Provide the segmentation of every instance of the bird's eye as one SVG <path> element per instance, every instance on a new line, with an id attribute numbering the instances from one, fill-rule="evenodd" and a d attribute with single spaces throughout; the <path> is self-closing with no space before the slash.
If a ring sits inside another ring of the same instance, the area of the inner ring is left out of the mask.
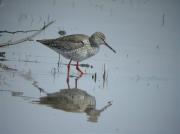
<path id="1" fill-rule="evenodd" d="M 100 37 L 104 42 L 105 38 L 106 37 L 101 36 Z"/>
<path id="2" fill-rule="evenodd" d="M 105 36 L 102 34 L 100 34 L 99 37 L 103 40 L 105 40 Z"/>

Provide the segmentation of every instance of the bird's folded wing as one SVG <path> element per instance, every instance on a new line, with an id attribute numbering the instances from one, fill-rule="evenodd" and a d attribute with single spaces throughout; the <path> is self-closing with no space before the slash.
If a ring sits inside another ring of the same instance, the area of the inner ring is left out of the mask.
<path id="1" fill-rule="evenodd" d="M 75 35 L 70 35 L 58 38 L 53 41 L 53 46 L 59 49 L 67 51 L 77 49 L 82 47 L 86 44 L 83 43 L 88 40 L 89 42 L 89 37 L 87 35 L 77 34 Z"/>

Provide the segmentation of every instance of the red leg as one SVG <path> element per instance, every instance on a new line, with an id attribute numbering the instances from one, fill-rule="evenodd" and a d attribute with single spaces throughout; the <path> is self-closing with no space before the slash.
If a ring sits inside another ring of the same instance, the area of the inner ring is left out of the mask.
<path id="1" fill-rule="evenodd" d="M 76 68 L 80 73 L 80 75 L 81 77 L 84 73 L 80 70 L 79 66 L 79 62 L 77 62 L 76 67 Z"/>
<path id="2" fill-rule="evenodd" d="M 69 83 L 69 79 L 70 75 L 69 76 L 70 72 L 70 66 L 72 59 L 70 59 L 69 64 L 67 66 L 67 80 Z"/>

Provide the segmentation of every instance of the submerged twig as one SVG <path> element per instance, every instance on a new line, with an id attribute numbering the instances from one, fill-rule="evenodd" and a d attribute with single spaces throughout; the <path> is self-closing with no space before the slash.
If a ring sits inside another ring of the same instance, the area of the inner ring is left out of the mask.
<path id="1" fill-rule="evenodd" d="M 58 62 L 58 71 L 59 73 L 60 61 L 60 55 L 59 53 Z"/>
<path id="2" fill-rule="evenodd" d="M 104 67 L 103 70 L 104 68 L 103 73 L 103 89 L 105 87 L 106 75 L 106 67 L 104 63 Z"/>
<path id="3" fill-rule="evenodd" d="M 0 57 L 5 57 L 5 52 L 0 52 Z"/>
<path id="4" fill-rule="evenodd" d="M 97 73 L 94 73 L 92 76 L 92 78 L 94 81 L 95 83 L 97 78 Z"/>
<path id="5" fill-rule="evenodd" d="M 7 65 L 0 63 L 0 68 L 3 68 L 1 69 L 6 70 L 17 71 L 17 69 L 12 68 L 7 66 Z"/>
<path id="6" fill-rule="evenodd" d="M 39 34 L 49 26 L 55 22 L 53 21 L 49 22 L 46 26 L 44 23 L 44 26 L 40 29 L 35 31 L 37 31 L 37 32 L 27 37 L 20 39 L 16 41 L 11 42 L 13 41 L 9 41 L 5 43 L 1 43 L 0 46 L 1 47 L 13 45 L 21 43 L 27 41 L 32 41 L 32 37 L 33 38 Z M 29 30 L 29 31 L 33 32 L 30 30 Z"/>
<path id="7" fill-rule="evenodd" d="M 57 33 L 62 36 L 66 35 L 66 31 L 65 30 L 61 30 Z"/>
<path id="8" fill-rule="evenodd" d="M 89 64 L 79 64 L 80 67 L 93 68 L 93 66 Z M 76 66 L 76 64 L 71 64 L 72 66 Z M 69 64 L 64 64 L 67 65 Z"/>
<path id="9" fill-rule="evenodd" d="M 104 64 L 103 69 L 103 76 L 102 74 L 103 82 L 103 88 L 105 88 L 105 83 L 107 87 L 108 81 L 108 72 L 106 68 L 106 64 Z"/>
<path id="10" fill-rule="evenodd" d="M 165 16 L 166 18 L 165 13 L 163 13 L 162 18 L 162 26 L 166 25 L 165 24 Z"/>
<path id="11" fill-rule="evenodd" d="M 4 58 L 0 58 L 0 61 L 14 61 L 21 62 L 34 63 L 43 63 L 52 64 L 49 62 L 43 62 L 36 60 L 22 60 L 24 59 L 20 60 L 22 59 L 17 60 Z M 80 67 L 93 68 L 93 66 L 89 64 L 79 64 Z M 63 63 L 60 64 L 63 65 L 67 65 L 69 64 Z M 71 64 L 69 65 L 76 66 L 76 64 L 75 64 Z"/>

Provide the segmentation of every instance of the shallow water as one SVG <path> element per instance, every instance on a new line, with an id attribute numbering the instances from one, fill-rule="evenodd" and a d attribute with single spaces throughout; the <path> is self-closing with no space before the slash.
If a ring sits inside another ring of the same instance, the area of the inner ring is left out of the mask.
<path id="1" fill-rule="evenodd" d="M 178 13 L 180 5 L 179 1 L 148 1 L 114 0 L 106 2 L 104 1 L 51 1 L 22 1 L 16 0 L 16 3 L 9 1 L 4 1 L 0 2 L 0 15 L 2 18 L 0 24 L 2 30 L 7 29 L 14 31 L 18 29 L 31 29 L 40 27 L 44 20 L 55 20 L 57 21 L 34 39 L 57 38 L 59 30 L 66 30 L 67 34 L 80 33 L 91 35 L 95 31 L 103 31 L 107 37 L 107 42 L 118 52 L 115 54 L 103 45 L 100 52 L 95 56 L 80 63 L 94 67 L 80 67 L 85 73 L 80 79 L 74 65 L 71 66 L 71 75 L 69 83 L 66 82 L 67 72 L 66 64 L 70 61 L 60 56 L 60 65 L 58 68 L 58 54 L 39 43 L 35 41 L 26 42 L 12 46 L 0 48 L 0 52 L 6 52 L 5 57 L 1 56 L 0 67 L 0 133 L 7 134 L 32 133 L 99 133 L 150 134 L 179 134 L 180 116 L 180 95 L 179 86 L 180 75 L 179 70 L 180 64 L 179 60 L 180 54 L 179 40 L 180 30 L 178 24 L 180 24 L 180 17 Z M 6 42 L 10 38 L 13 40 L 29 35 L 15 35 L 1 34 L 0 38 L 0 42 Z M 23 14 L 21 11 L 21 6 L 25 9 Z"/>

